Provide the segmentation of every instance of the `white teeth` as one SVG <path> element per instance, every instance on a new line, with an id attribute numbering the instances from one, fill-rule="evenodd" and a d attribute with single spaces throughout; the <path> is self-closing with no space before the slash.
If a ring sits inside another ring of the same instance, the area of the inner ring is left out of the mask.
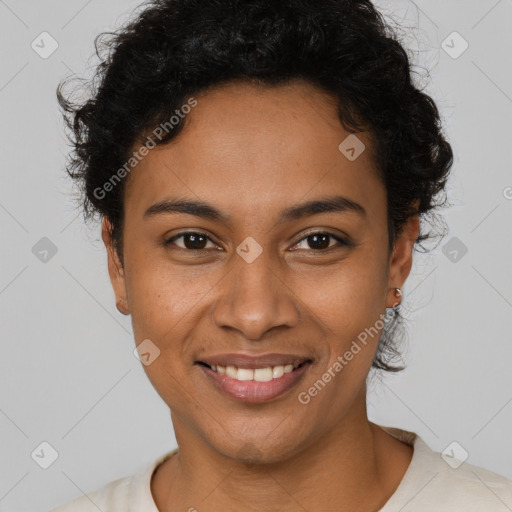
<path id="1" fill-rule="evenodd" d="M 284 366 L 276 366 L 274 367 L 273 368 L 273 378 L 278 378 L 283 376 L 284 374 Z"/>
<path id="2" fill-rule="evenodd" d="M 265 367 L 267 368 L 255 369 L 254 372 L 254 379 L 255 381 L 264 382 L 271 381 L 273 378 L 273 371 L 272 367 Z"/>
<path id="3" fill-rule="evenodd" d="M 237 379 L 237 368 L 233 366 L 226 366 L 226 372 L 225 372 L 228 377 L 235 379 Z"/>
<path id="4" fill-rule="evenodd" d="M 238 368 L 231 365 L 226 366 L 214 365 L 210 368 L 220 374 L 224 374 L 229 377 L 241 381 L 250 381 L 267 382 L 281 377 L 286 373 L 290 373 L 301 364 L 300 363 L 294 364 L 280 365 L 276 366 L 254 369 Z"/>
<path id="5" fill-rule="evenodd" d="M 253 380 L 254 376 L 254 370 L 250 369 L 248 369 L 238 368 L 236 379 L 240 381 L 248 381 Z"/>

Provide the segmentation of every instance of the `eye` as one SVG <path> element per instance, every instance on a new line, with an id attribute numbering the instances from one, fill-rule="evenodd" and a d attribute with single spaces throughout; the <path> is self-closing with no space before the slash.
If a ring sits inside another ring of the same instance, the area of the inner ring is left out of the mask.
<path id="1" fill-rule="evenodd" d="M 206 250 L 210 248 L 215 248 L 217 247 L 208 236 L 202 233 L 198 232 L 185 232 L 177 235 L 165 241 L 163 245 L 166 246 L 173 244 L 182 249 L 186 250 L 199 251 Z M 212 247 L 207 247 L 208 243 L 212 243 Z M 181 243 L 176 243 L 179 239 Z"/>
<path id="2" fill-rule="evenodd" d="M 303 249 L 312 249 L 315 251 L 325 251 L 337 246 L 351 246 L 350 242 L 342 237 L 333 234 L 328 232 L 314 232 L 309 234 L 293 246 L 292 250 Z M 163 246 L 174 245 L 183 250 L 196 251 L 201 251 L 219 247 L 204 233 L 196 232 L 183 232 L 163 242 Z M 306 248 L 303 244 L 307 244 Z M 208 246 L 209 242 L 212 245 Z"/>
<path id="3" fill-rule="evenodd" d="M 300 247 L 301 244 L 307 244 L 309 248 L 318 251 L 324 251 L 331 248 L 336 246 L 337 243 L 331 244 L 332 241 L 338 242 L 338 246 L 350 246 L 351 244 L 349 241 L 339 236 L 326 232 L 314 232 L 309 234 L 305 237 L 300 240 L 291 250 L 304 249 L 308 250 L 308 247 Z"/>

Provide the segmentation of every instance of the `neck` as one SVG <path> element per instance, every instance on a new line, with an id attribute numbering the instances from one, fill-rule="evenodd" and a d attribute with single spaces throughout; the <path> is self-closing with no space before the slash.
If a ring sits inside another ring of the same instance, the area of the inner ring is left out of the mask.
<path id="1" fill-rule="evenodd" d="M 336 510 L 376 511 L 380 509 L 394 492 L 405 472 L 412 456 L 412 449 L 390 436 L 367 419 L 364 401 L 363 406 L 353 411 L 336 425 L 334 429 L 291 456 L 279 462 L 250 464 L 224 456 L 193 434 L 176 417 L 172 417 L 180 452 L 168 460 L 156 473 L 152 481 L 152 492 L 160 512 L 175 510 L 250 511 L 279 511 L 330 510 L 333 503 L 337 503 Z M 247 447 L 245 460 L 252 451 Z"/>

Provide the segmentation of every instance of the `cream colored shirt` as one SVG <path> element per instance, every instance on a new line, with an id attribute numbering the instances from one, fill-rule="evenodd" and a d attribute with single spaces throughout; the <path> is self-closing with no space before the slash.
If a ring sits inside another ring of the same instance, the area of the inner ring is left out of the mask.
<path id="1" fill-rule="evenodd" d="M 457 467 L 456 460 L 449 460 L 449 464 L 436 452 L 430 449 L 421 438 L 414 433 L 390 427 L 381 427 L 396 438 L 414 447 L 414 452 L 409 467 L 395 492 L 379 512 L 506 512 L 512 510 L 512 482 L 499 475 L 476 466 L 464 463 Z M 146 465 L 139 473 L 113 481 L 97 490 L 51 510 L 50 512 L 135 512 L 160 512 L 153 499 L 150 488 L 151 476 L 158 465 L 177 451 L 173 450 Z"/>

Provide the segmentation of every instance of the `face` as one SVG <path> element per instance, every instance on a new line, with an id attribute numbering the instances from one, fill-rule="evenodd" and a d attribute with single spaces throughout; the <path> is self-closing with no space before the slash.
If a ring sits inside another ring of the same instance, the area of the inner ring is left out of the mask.
<path id="1" fill-rule="evenodd" d="M 191 438 L 206 448 L 229 457 L 244 458 L 244 447 L 252 447 L 252 457 L 267 461 L 283 459 L 330 435 L 344 422 L 360 420 L 364 411 L 365 381 L 377 350 L 384 313 L 396 300 L 392 290 L 402 286 L 410 270 L 413 246 L 418 230 L 417 218 L 412 218 L 391 252 L 388 247 L 386 192 L 371 155 L 372 142 L 367 132 L 356 135 L 366 148 L 355 160 L 337 148 L 349 136 L 338 120 L 334 99 L 308 84 L 298 83 L 274 88 L 232 83 L 196 96 L 197 104 L 187 116 L 185 128 L 171 144 L 150 150 L 131 173 L 124 193 L 124 266 L 121 270 L 104 221 L 103 236 L 109 255 L 109 271 L 116 295 L 131 315 L 136 345 L 146 340 L 148 357 L 144 370 L 158 393 L 170 408 L 178 441 Z M 240 381 L 204 365 L 234 366 L 237 378 L 259 377 L 257 381 Z M 284 358 L 247 360 L 242 357 L 277 355 Z M 305 362 L 295 370 L 275 368 Z"/>

